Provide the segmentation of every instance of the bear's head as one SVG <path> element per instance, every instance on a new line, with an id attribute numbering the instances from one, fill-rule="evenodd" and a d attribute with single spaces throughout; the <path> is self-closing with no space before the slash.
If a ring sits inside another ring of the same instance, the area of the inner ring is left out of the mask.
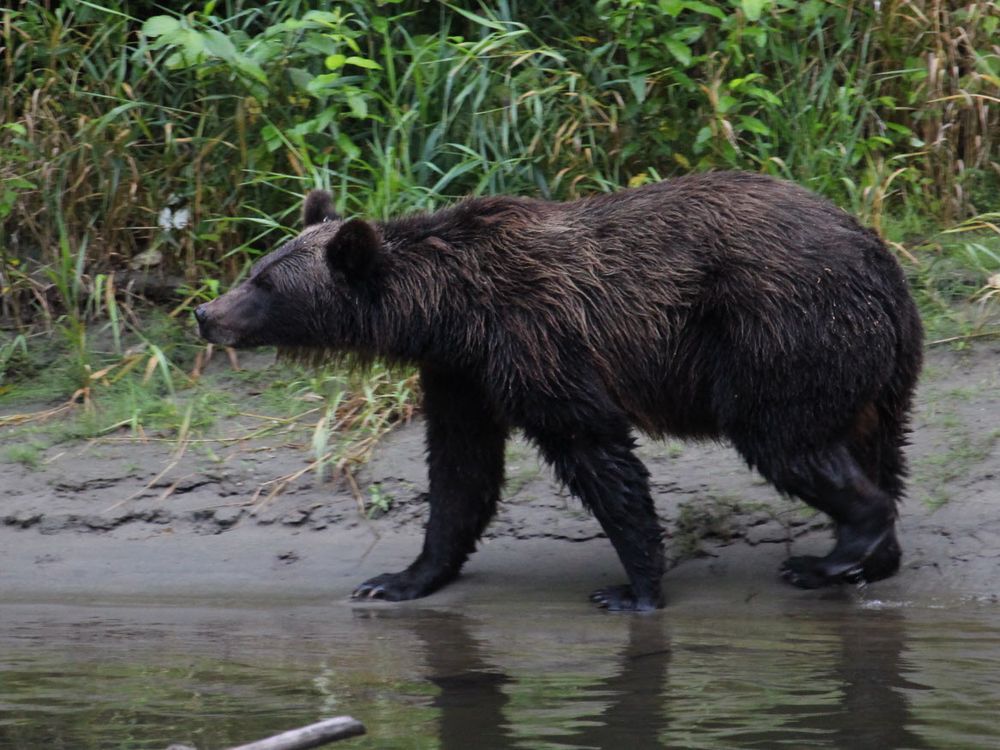
<path id="1" fill-rule="evenodd" d="M 194 312 L 201 337 L 212 343 L 241 348 L 265 345 L 288 347 L 320 347 L 335 349 L 351 345 L 352 332 L 356 332 L 361 299 L 369 292 L 383 255 L 382 243 L 375 225 L 361 219 L 342 220 L 334 211 L 329 193 L 314 190 L 306 198 L 304 205 L 304 229 L 300 234 L 257 262 L 247 279 L 213 301 L 199 306 Z"/>

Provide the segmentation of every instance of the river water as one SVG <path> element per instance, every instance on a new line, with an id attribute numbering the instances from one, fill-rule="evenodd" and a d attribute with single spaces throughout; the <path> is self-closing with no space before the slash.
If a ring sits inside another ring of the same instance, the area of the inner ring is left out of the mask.
<path id="1" fill-rule="evenodd" d="M 1000 606 L 988 603 L 941 607 L 832 596 L 806 600 L 675 606 L 648 616 L 616 616 L 576 605 L 533 603 L 528 611 L 500 602 L 458 608 L 358 606 L 303 601 L 153 604 L 127 600 L 102 603 L 7 603 L 0 606 L 0 746 L 3 750 L 165 748 L 174 741 L 216 750 L 332 716 L 348 714 L 366 723 L 368 735 L 333 745 L 339 748 L 866 748 L 1000 748 Z"/>

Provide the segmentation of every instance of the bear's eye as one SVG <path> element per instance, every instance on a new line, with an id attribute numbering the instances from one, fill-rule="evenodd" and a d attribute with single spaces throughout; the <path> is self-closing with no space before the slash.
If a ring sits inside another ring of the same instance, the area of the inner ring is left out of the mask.
<path id="1" fill-rule="evenodd" d="M 266 276 L 260 276 L 253 279 L 253 282 L 256 287 L 267 292 L 274 292 L 274 286 L 271 280 Z"/>

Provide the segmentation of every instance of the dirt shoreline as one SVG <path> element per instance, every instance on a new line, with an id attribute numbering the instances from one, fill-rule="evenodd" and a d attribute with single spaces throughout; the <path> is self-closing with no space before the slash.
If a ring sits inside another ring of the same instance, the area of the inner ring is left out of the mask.
<path id="1" fill-rule="evenodd" d="M 422 427 L 418 420 L 390 434 L 358 477 L 365 498 L 389 504 L 388 512 L 368 520 L 345 481 L 319 483 L 308 473 L 268 502 L 257 488 L 307 465 L 307 449 L 282 435 L 226 447 L 191 448 L 176 458 L 168 441 L 105 440 L 50 448 L 36 467 L 4 463 L 0 493 L 0 597 L 5 601 L 131 597 L 160 602 L 195 598 L 216 601 L 293 597 L 345 603 L 352 587 L 366 577 L 405 566 L 419 550 L 426 511 Z M 869 600 L 936 603 L 998 601 L 1000 554 L 1000 344 L 988 341 L 961 352 L 931 349 L 919 393 L 911 456 L 911 494 L 901 508 L 900 529 L 905 561 L 900 575 L 858 591 L 800 592 L 779 582 L 776 569 L 786 554 L 825 550 L 831 540 L 822 518 L 779 497 L 726 446 L 645 442 L 640 450 L 649 468 L 656 505 L 669 531 L 667 553 L 676 564 L 664 580 L 670 606 L 704 597 L 790 597 L 861 596 Z M 505 599 L 537 602 L 584 601 L 591 587 L 621 581 L 621 568 L 596 522 L 558 486 L 527 444 L 514 442 L 508 452 L 508 483 L 502 508 L 459 583 L 423 602 L 436 605 Z M 11 445 L 12 436 L 0 434 L 0 446 Z M 243 426 L 221 423 L 220 432 Z"/>

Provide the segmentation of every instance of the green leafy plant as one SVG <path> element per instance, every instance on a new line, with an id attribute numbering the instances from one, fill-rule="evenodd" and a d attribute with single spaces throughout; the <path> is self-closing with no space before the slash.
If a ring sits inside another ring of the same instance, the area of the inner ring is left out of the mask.
<path id="1" fill-rule="evenodd" d="M 994 215 L 1000 203 L 1000 59 L 994 43 L 1000 24 L 997 4 L 890 0 L 878 4 L 817 0 L 610 0 L 572 4 L 533 0 L 468 3 L 356 0 L 321 9 L 293 0 L 252 5 L 236 0 L 171 5 L 23 1 L 0 13 L 0 317 L 11 338 L 0 346 L 2 388 L 29 391 L 39 385 L 25 374 L 40 371 L 63 396 L 109 397 L 116 374 L 167 395 L 186 389 L 197 346 L 180 327 L 160 328 L 141 295 L 167 305 L 174 322 L 248 271 L 253 261 L 295 232 L 300 197 L 311 187 L 329 188 L 342 212 L 378 218 L 441 206 L 464 195 L 505 192 L 562 199 L 703 169 L 740 167 L 792 178 L 833 199 L 888 236 L 909 269 L 933 329 L 945 337 L 991 332 L 996 309 Z M 353 382 L 348 390 L 373 408 L 399 414 L 399 405 L 375 372 L 372 390 Z M 336 439 L 316 437 L 316 460 L 335 450 Z M 59 349 L 64 365 L 45 370 L 49 348 Z M 323 429 L 344 429 L 339 403 Z"/>

